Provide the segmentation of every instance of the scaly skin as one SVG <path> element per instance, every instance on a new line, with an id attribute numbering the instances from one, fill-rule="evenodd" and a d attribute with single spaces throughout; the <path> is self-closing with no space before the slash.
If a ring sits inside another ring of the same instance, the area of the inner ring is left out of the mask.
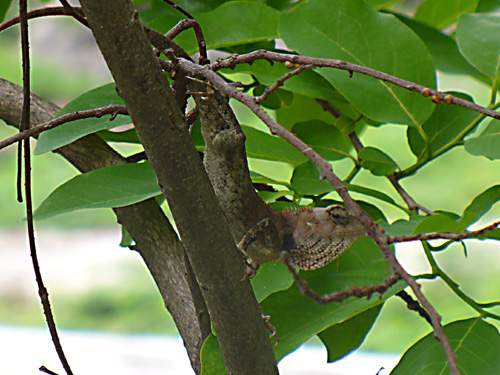
<path id="1" fill-rule="evenodd" d="M 265 241 L 262 234 L 271 225 L 271 219 L 264 219 L 248 232 L 239 243 L 239 247 L 244 254 L 250 258 L 248 262 L 249 266 L 254 269 L 260 264 L 267 261 L 276 261 L 280 259 L 281 252 L 285 252 L 288 262 L 303 270 L 312 270 L 324 267 L 343 253 L 357 239 L 365 235 L 364 228 L 357 218 L 351 215 L 343 206 L 333 205 L 325 208 L 306 208 L 286 210 L 278 214 L 273 219 L 281 244 L 279 249 L 275 249 L 269 246 L 264 246 Z"/>

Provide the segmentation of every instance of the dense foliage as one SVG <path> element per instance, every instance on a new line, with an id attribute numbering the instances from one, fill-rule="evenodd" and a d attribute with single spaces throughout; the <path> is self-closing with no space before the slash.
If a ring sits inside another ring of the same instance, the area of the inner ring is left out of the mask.
<path id="1" fill-rule="evenodd" d="M 464 233 L 479 221 L 500 200 L 500 185 L 484 186 L 483 192 L 470 202 L 462 201 L 463 212 L 449 212 L 437 207 L 422 207 L 401 186 L 408 177 L 418 181 L 420 172 L 427 164 L 462 146 L 468 153 L 496 160 L 500 158 L 500 122 L 481 113 L 412 91 L 369 76 L 342 70 L 318 67 L 302 71 L 274 89 L 262 104 L 269 114 L 328 161 L 364 210 L 391 236 L 414 235 L 432 232 Z M 259 49 L 341 60 L 368 67 L 440 92 L 444 98 L 449 94 L 494 110 L 498 108 L 497 93 L 500 76 L 500 2 L 493 0 L 458 1 L 421 1 L 413 13 L 406 2 L 394 0 L 271 0 L 263 1 L 184 0 L 175 2 L 191 13 L 201 26 L 208 49 L 220 51 L 218 57 L 247 53 Z M 383 304 L 407 286 L 402 280 L 382 294 L 364 298 L 351 297 L 340 302 L 321 305 L 301 294 L 288 270 L 281 264 L 264 264 L 251 282 L 257 299 L 277 331 L 275 354 L 278 361 L 317 334 L 328 350 L 328 361 L 335 361 L 359 347 L 376 321 Z M 281 138 L 272 134 L 266 126 L 235 101 L 231 101 L 246 137 L 246 149 L 252 180 L 261 198 L 276 210 L 299 206 L 325 206 L 340 201 L 338 195 L 306 156 Z M 60 185 L 36 210 L 35 218 L 40 219 L 81 209 L 126 206 L 155 197 L 161 205 L 163 196 L 149 161 L 107 167 L 84 173 Z M 428 260 L 430 272 L 414 279 L 443 280 L 472 310 L 469 319 L 446 323 L 444 327 L 463 374 L 500 374 L 500 334 L 490 322 L 500 318 L 493 310 L 500 302 L 479 303 L 465 293 L 435 261 L 435 254 L 453 244 L 452 240 L 422 241 L 422 250 Z M 391 274 L 391 268 L 372 239 L 365 238 L 358 241 L 341 257 L 323 269 L 300 273 L 314 291 L 325 293 L 381 283 Z M 133 128 L 110 130 L 131 123 L 129 115 L 111 115 L 77 120 L 44 132 L 39 137 L 34 153 L 38 155 L 55 150 L 94 132 L 111 145 L 141 142 Z M 442 373 L 448 364 L 445 354 L 431 333 L 410 347 L 392 373 L 429 374 Z M 262 60 L 218 72 L 228 81 L 241 82 L 243 91 L 257 96 L 291 69 L 284 64 Z M 134 1 L 146 26 L 165 33 L 185 16 L 159 0 Z M 111 83 L 81 94 L 62 108 L 57 115 L 124 103 Z M 395 124 L 406 130 L 406 137 L 399 140 L 401 149 L 413 154 L 400 161 L 375 143 L 364 146 L 366 132 Z M 223 374 L 224 368 L 215 334 L 206 337 L 201 353 L 202 374 Z M 194 33 L 189 29 L 174 40 L 191 55 L 198 50 Z M 475 81 L 482 91 L 480 95 L 459 90 L 460 85 L 448 84 L 450 79 Z M 191 132 L 193 144 L 200 153 L 205 149 L 199 121 L 195 121 Z M 499 228 L 470 237 L 500 241 Z M 476 170 L 465 170 L 456 164 L 456 178 L 474 178 Z M 453 189 L 453 181 L 434 181 L 436 189 Z M 124 229 L 123 247 L 134 243 Z M 389 182 L 385 189 L 379 188 L 381 178 Z M 0 13 L 10 3 L 3 1 Z"/>

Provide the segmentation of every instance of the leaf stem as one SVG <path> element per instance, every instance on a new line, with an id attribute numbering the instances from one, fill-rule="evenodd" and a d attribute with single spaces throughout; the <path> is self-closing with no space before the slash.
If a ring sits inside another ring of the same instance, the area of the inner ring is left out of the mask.
<path id="1" fill-rule="evenodd" d="M 427 241 L 422 241 L 423 246 L 425 255 L 431 267 L 433 276 L 440 277 L 454 293 L 468 305 L 482 316 L 491 318 L 500 321 L 500 315 L 495 314 L 484 310 L 484 306 L 473 299 L 466 294 L 461 290 L 459 285 L 440 268 L 432 253 L 431 248 Z"/>

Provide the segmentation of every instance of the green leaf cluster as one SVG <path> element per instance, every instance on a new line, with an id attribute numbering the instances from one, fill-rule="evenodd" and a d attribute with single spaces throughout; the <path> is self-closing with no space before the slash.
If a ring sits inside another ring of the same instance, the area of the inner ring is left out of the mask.
<path id="1" fill-rule="evenodd" d="M 410 211 L 394 192 L 356 179 L 358 175 L 368 176 L 373 181 L 418 177 L 422 168 L 454 149 L 462 147 L 469 153 L 495 160 L 500 158 L 500 121 L 485 121 L 485 116 L 461 107 L 433 103 L 429 98 L 368 76 L 340 70 L 319 68 L 307 70 L 288 80 L 263 103 L 266 111 L 328 161 L 345 181 L 345 185 L 372 217 L 392 235 L 416 234 L 426 232 L 461 232 L 480 220 L 500 199 L 500 185 L 492 186 L 476 197 L 460 214 L 438 209 L 431 215 Z M 421 1 L 413 17 L 397 12 L 398 0 L 315 0 L 301 1 L 277 0 L 259 1 L 177 1 L 193 14 L 203 29 L 208 47 L 224 53 L 249 52 L 262 46 L 277 51 L 285 46 L 293 53 L 337 59 L 369 67 L 441 91 L 439 78 L 446 74 L 467 77 L 489 88 L 490 103 L 479 102 L 475 96 L 454 90 L 446 93 L 493 108 L 499 107 L 496 99 L 500 74 L 500 16 L 494 12 L 500 8 L 497 0 L 465 1 L 459 0 Z M 359 347 L 375 322 L 386 299 L 405 287 L 401 282 L 382 295 L 364 299 L 351 298 L 338 303 L 321 306 L 302 296 L 285 267 L 278 264 L 263 265 L 251 283 L 264 312 L 270 316 L 279 338 L 275 351 L 278 360 L 317 334 L 328 351 L 328 361 L 336 361 Z M 277 209 L 295 206 L 320 206 L 338 202 L 338 197 L 329 183 L 321 180 L 318 171 L 305 156 L 282 139 L 274 135 L 236 104 L 232 103 L 242 124 L 252 179 L 264 200 Z M 37 220 L 81 209 L 125 206 L 162 194 L 148 162 L 104 168 L 77 176 L 57 187 L 36 210 Z M 351 246 L 347 252 L 324 269 L 302 273 L 314 290 L 324 293 L 381 282 L 391 273 L 377 246 L 370 239 L 362 239 Z M 500 374 L 499 361 L 493 349 L 500 347 L 498 331 L 480 318 L 448 323 L 445 327 L 465 374 Z M 119 115 L 110 122 L 110 116 L 75 121 L 43 133 L 38 140 L 36 154 L 55 150 L 87 135 L 95 133 L 115 148 L 117 143 L 141 143 L 132 127 L 109 130 L 132 122 L 128 116 Z M 284 65 L 263 60 L 221 71 L 226 80 L 246 82 L 246 92 L 257 95 L 289 71 Z M 420 373 L 431 374 L 445 371 L 446 361 L 436 341 L 429 334 L 409 349 L 392 373 L 397 374 L 413 373 L 415 363 L 427 363 L 428 367 Z M 363 141 L 363 132 L 394 124 L 406 130 L 406 137 L 400 140 L 400 147 L 412 154 L 412 163 L 401 160 L 375 143 L 356 150 L 352 144 L 353 133 Z M 123 103 L 112 83 L 82 94 L 63 108 L 59 114 Z M 160 0 L 136 1 L 146 25 L 163 33 L 182 18 Z M 224 370 L 215 334 L 210 335 L 202 347 L 202 374 L 222 374 Z M 194 54 L 197 45 L 192 31 L 185 31 L 175 40 L 189 52 Z M 202 153 L 204 146 L 198 122 L 192 130 L 193 145 Z M 394 207 L 400 216 L 390 224 L 385 217 L 386 207 Z M 474 178 L 474 171 L 463 171 L 457 165 L 457 178 Z M 453 189 L 453 181 L 445 181 L 440 189 Z M 481 238 L 500 238 L 497 230 Z M 132 242 L 124 232 L 123 246 Z M 326 111 L 325 102 L 333 111 Z"/>

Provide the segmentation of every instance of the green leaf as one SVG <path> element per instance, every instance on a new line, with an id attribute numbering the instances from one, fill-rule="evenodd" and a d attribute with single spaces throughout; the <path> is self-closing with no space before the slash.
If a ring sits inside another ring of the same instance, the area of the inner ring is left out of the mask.
<path id="1" fill-rule="evenodd" d="M 285 81 L 282 87 L 286 90 L 303 95 L 314 98 L 329 100 L 340 96 L 329 82 L 320 75 L 312 70 L 304 70 L 299 74 Z M 246 73 L 254 75 L 260 83 L 269 86 L 282 76 L 290 71 L 283 64 L 277 63 L 271 64 L 267 61 L 263 60 L 258 60 L 250 64 L 242 64 L 231 70 L 228 69 L 223 71 L 224 74 L 229 76 L 233 73 Z"/>
<path id="2" fill-rule="evenodd" d="M 461 224 L 466 227 L 472 224 L 477 221 L 495 205 L 500 199 L 500 185 L 494 185 L 483 192 L 473 199 L 473 200 L 465 209 L 462 215 Z"/>
<path id="3" fill-rule="evenodd" d="M 294 169 L 291 180 L 291 188 L 300 195 L 314 195 L 332 192 L 336 191 L 329 182 L 320 180 L 317 168 L 310 162 L 305 162 Z M 380 191 L 354 184 L 345 184 L 349 191 L 358 193 L 378 199 L 400 208 L 402 207 L 393 200 L 390 196 Z"/>
<path id="4" fill-rule="evenodd" d="M 280 89 L 275 90 L 269 95 L 266 98 L 261 104 L 264 107 L 275 110 L 283 107 L 291 103 L 293 99 L 293 94 L 288 91 Z M 260 95 L 265 91 L 265 87 L 261 85 L 258 86 L 253 89 L 253 93 L 256 97 Z"/>
<path id="5" fill-rule="evenodd" d="M 397 17 L 414 31 L 426 45 L 432 57 L 436 69 L 442 72 L 458 75 L 469 75 L 481 81 L 488 81 L 487 78 L 468 62 L 462 55 L 455 40 L 449 36 L 431 27 L 398 14 Z"/>
<path id="6" fill-rule="evenodd" d="M 389 297 L 405 287 L 401 281 L 388 290 L 382 297 L 376 296 L 369 298 L 349 298 L 341 302 L 322 305 L 302 295 L 295 286 L 273 294 L 266 298 L 261 304 L 264 313 L 271 316 L 271 324 L 276 328 L 279 339 L 275 348 L 275 355 L 278 361 L 313 336 L 336 324 L 344 322 L 376 306 L 380 305 Z M 319 293 L 324 293 L 338 291 L 354 286 L 364 286 L 382 282 L 390 273 L 390 268 L 384 259 L 375 243 L 371 239 L 365 238 L 357 241 L 343 255 L 326 267 L 317 271 L 302 272 L 302 275 L 313 289 Z M 219 348 L 215 336 L 210 336 L 204 342 L 201 353 L 201 366 L 203 375 L 219 375 L 225 373 Z"/>
<path id="7" fill-rule="evenodd" d="M 488 231 L 479 235 L 477 238 L 482 239 L 491 239 L 500 240 L 500 228 L 497 228 L 490 231 Z"/>
<path id="8" fill-rule="evenodd" d="M 105 130 L 98 132 L 98 135 L 104 140 L 108 142 L 129 143 L 134 143 L 138 144 L 141 143 L 136 133 L 135 129 L 128 129 L 128 130 L 116 132 L 114 131 Z"/>
<path id="9" fill-rule="evenodd" d="M 211 11 L 199 13 L 194 13 L 193 15 L 200 25 L 208 48 L 212 49 L 271 40 L 277 37 L 277 29 L 279 17 L 279 12 L 261 2 L 253 1 L 230 1 L 222 4 Z M 166 11 L 163 14 L 150 17 L 149 25 L 161 32 L 165 32 L 173 26 L 181 17 Z M 192 31 L 185 31 L 176 38 L 176 42 L 191 53 L 198 50 L 196 40 Z"/>
<path id="10" fill-rule="evenodd" d="M 250 176 L 253 183 L 257 183 L 268 184 L 272 185 L 273 184 L 280 185 L 288 187 L 290 186 L 288 182 L 283 181 L 279 181 L 269 177 L 263 175 L 253 171 L 250 171 Z"/>
<path id="11" fill-rule="evenodd" d="M 10 6 L 12 1 L 10 0 L 0 0 L 0 21 L 3 21 L 5 17 L 6 13 Z"/>
<path id="12" fill-rule="evenodd" d="M 500 335 L 496 328 L 479 318 L 465 320 L 452 322 L 444 326 L 444 331 L 450 342 L 452 349 L 456 354 L 459 368 L 462 374 L 500 374 L 500 357 L 498 353 L 500 346 Z M 413 374 L 426 375 L 445 374 L 449 373 L 447 362 L 443 349 L 433 333 L 430 333 L 409 348 L 390 375 L 402 375 Z"/>
<path id="13" fill-rule="evenodd" d="M 391 5 L 395 3 L 400 0 L 365 0 L 368 4 L 372 5 L 375 9 L 380 9 L 391 6 Z"/>
<path id="14" fill-rule="evenodd" d="M 457 106 L 439 105 L 428 120 L 424 123 L 423 128 L 428 137 L 430 158 L 438 154 L 449 145 L 457 142 L 473 129 L 468 129 L 477 117 L 476 113 L 465 108 Z M 408 128 L 407 132 L 408 142 L 413 153 L 419 158 L 423 156 L 424 150 L 424 142 L 416 129 L 412 128 Z M 473 102 L 472 98 L 468 95 L 452 92 L 450 94 Z"/>
<path id="15" fill-rule="evenodd" d="M 316 0 L 301 3 L 289 11 L 282 14 L 280 25 L 280 34 L 287 46 L 302 54 L 339 59 L 370 67 L 410 81 L 414 81 L 431 88 L 435 87 L 434 69 L 431 57 L 424 44 L 411 30 L 392 15 L 377 13 L 372 7 L 361 0 L 337 0 L 334 7 L 330 0 Z M 316 70 L 322 75 L 349 101 L 361 112 L 369 118 L 376 121 L 407 124 L 418 127 L 429 117 L 435 107 L 430 101 L 420 95 L 372 78 L 355 73 L 351 79 L 347 71 L 323 68 Z"/>
<path id="16" fill-rule="evenodd" d="M 370 196 L 379 200 L 383 201 L 401 209 L 406 212 L 402 207 L 402 206 L 396 203 L 393 198 L 382 192 L 374 189 L 368 188 L 364 186 L 353 184 L 345 184 L 349 191 L 350 191 L 362 194 L 368 196 Z"/>
<path id="17" fill-rule="evenodd" d="M 416 234 L 420 233 L 433 232 L 459 232 L 464 231 L 466 227 L 458 220 L 459 216 L 455 214 L 447 212 L 441 211 L 443 212 L 436 212 L 434 215 L 428 216 L 418 224 L 414 232 Z"/>
<path id="18" fill-rule="evenodd" d="M 336 160 L 345 158 L 349 155 L 352 145 L 347 136 L 343 134 L 333 125 L 316 120 L 311 120 L 311 121 L 296 123 L 293 127 L 292 131 L 307 144 L 320 154 L 324 158 L 327 160 Z"/>
<path id="19" fill-rule="evenodd" d="M 256 275 L 251 280 L 251 284 L 258 302 L 260 302 L 272 294 L 289 288 L 293 283 L 293 278 L 285 265 L 281 263 L 265 263 L 259 267 Z"/>
<path id="20" fill-rule="evenodd" d="M 68 212 L 83 209 L 120 207 L 136 203 L 161 194 L 154 172 L 149 163 L 139 163 L 114 166 L 99 169 L 76 176 L 58 187 L 47 197 L 35 211 L 35 219 L 41 219 Z"/>
<path id="21" fill-rule="evenodd" d="M 258 195 L 261 197 L 264 202 L 269 203 L 274 202 L 278 199 L 285 196 L 289 195 L 293 195 L 293 192 L 288 190 L 280 190 L 278 191 L 258 191 Z"/>
<path id="22" fill-rule="evenodd" d="M 218 342 L 216 337 L 212 333 L 207 336 L 202 346 L 200 355 L 201 359 L 201 375 L 223 375 L 227 374 L 224 364 L 222 355 L 220 351 Z"/>
<path id="23" fill-rule="evenodd" d="M 456 22 L 459 16 L 468 12 L 474 12 L 479 1 L 480 0 L 424 0 L 417 9 L 415 15 L 415 19 L 438 29 L 442 29 Z"/>
<path id="24" fill-rule="evenodd" d="M 382 306 L 380 305 L 363 312 L 345 321 L 330 327 L 318 335 L 321 340 L 327 349 L 328 356 L 327 358 L 327 362 L 333 362 L 340 359 L 359 347 L 363 342 L 378 316 Z"/>
<path id="25" fill-rule="evenodd" d="M 57 149 L 87 135 L 102 130 L 128 124 L 132 122 L 129 116 L 123 115 L 117 115 L 113 121 L 110 121 L 112 115 L 105 115 L 99 118 L 90 118 L 73 121 L 62 125 L 42 133 L 38 139 L 34 153 L 38 155 Z M 123 100 L 117 95 L 114 84 L 108 84 L 86 92 L 69 103 L 56 114 L 56 117 L 65 114 L 82 110 L 87 110 L 114 104 L 119 105 L 124 105 Z"/>
<path id="26" fill-rule="evenodd" d="M 328 181 L 320 180 L 319 173 L 316 167 L 309 161 L 299 165 L 294 169 L 291 180 L 291 186 L 293 190 L 299 194 L 304 195 L 314 195 L 326 193 L 335 191 L 334 189 Z"/>
<path id="27" fill-rule="evenodd" d="M 417 227 L 421 222 L 427 218 L 426 216 L 422 216 L 414 214 L 412 214 L 409 220 L 400 219 L 390 224 L 386 224 L 382 223 L 383 228 L 388 235 L 395 236 L 405 235 L 410 234 L 415 232 Z"/>
<path id="28" fill-rule="evenodd" d="M 242 126 L 242 129 L 246 137 L 246 146 L 247 156 L 253 158 L 285 162 L 293 165 L 297 165 L 305 161 L 306 157 L 291 145 L 282 139 L 248 126 Z"/>
<path id="29" fill-rule="evenodd" d="M 121 239 L 119 245 L 120 247 L 124 247 L 127 248 L 132 245 L 134 241 L 133 239 L 127 230 L 122 226 L 121 227 Z"/>
<path id="30" fill-rule="evenodd" d="M 397 164 L 393 160 L 393 159 L 382 151 L 376 148 L 372 147 L 365 147 L 359 151 L 359 156 L 361 160 L 362 167 L 371 171 L 374 175 L 379 176 L 386 176 L 390 175 L 395 172 L 398 168 Z"/>
<path id="31" fill-rule="evenodd" d="M 341 302 L 322 305 L 302 295 L 296 286 L 281 292 L 275 293 L 261 303 L 264 313 L 271 316 L 271 323 L 276 329 L 279 341 L 275 349 L 275 354 L 278 359 L 289 353 L 313 336 L 336 324 L 343 322 L 371 308 L 380 304 L 403 286 L 400 282 L 381 297 L 373 296 L 369 298 L 349 298 Z M 343 290 L 355 286 L 365 286 L 383 282 L 390 273 L 390 268 L 383 258 L 379 249 L 371 239 L 365 238 L 357 241 L 343 255 L 326 267 L 315 271 L 301 272 L 303 276 L 314 291 L 323 294 Z"/>
<path id="32" fill-rule="evenodd" d="M 209 48 L 218 48 L 226 46 L 269 40 L 276 38 L 279 18 L 279 14 L 276 10 L 261 3 L 253 1 L 234 1 L 227 2 L 211 12 L 197 14 L 196 18 L 200 24 L 204 33 Z"/>
<path id="33" fill-rule="evenodd" d="M 497 36 L 500 35 L 500 15 L 488 14 L 466 14 L 460 17 L 457 28 L 457 40 L 460 51 L 469 62 L 485 75 L 494 80 L 500 78 L 500 38 Z"/>
<path id="34" fill-rule="evenodd" d="M 479 4 L 477 7 L 476 12 L 487 13 L 500 12 L 500 0 L 480 0 Z"/>
<path id="35" fill-rule="evenodd" d="M 484 156 L 489 159 L 492 160 L 500 159 L 500 120 L 492 120 L 487 127 L 479 136 L 472 138 L 466 140 L 464 145 L 466 151 L 473 155 Z"/>

